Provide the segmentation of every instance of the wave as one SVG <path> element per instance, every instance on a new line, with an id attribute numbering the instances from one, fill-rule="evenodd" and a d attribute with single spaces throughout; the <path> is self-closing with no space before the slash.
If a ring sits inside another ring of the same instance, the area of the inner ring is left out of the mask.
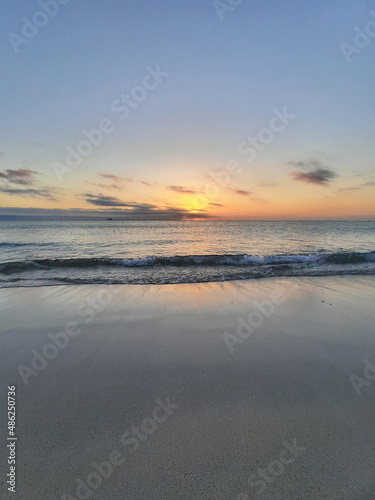
<path id="1" fill-rule="evenodd" d="M 206 255 L 151 256 L 142 258 L 117 259 L 104 257 L 98 258 L 41 259 L 24 261 L 13 261 L 0 263 L 0 274 L 6 274 L 19 273 L 29 271 L 46 270 L 60 268 L 97 268 L 107 266 L 121 266 L 129 268 L 191 267 L 201 266 L 212 267 L 256 267 L 265 266 L 280 267 L 284 266 L 301 267 L 318 267 L 325 264 L 350 265 L 375 262 L 375 251 L 371 252 L 345 252 L 329 253 L 299 254 L 259 255 L 238 254 Z"/>
<path id="2" fill-rule="evenodd" d="M 10 242 L 0 242 L 0 247 L 9 247 L 7 248 L 34 246 L 41 247 L 54 245 L 56 244 L 52 242 L 50 243 L 34 243 Z"/>

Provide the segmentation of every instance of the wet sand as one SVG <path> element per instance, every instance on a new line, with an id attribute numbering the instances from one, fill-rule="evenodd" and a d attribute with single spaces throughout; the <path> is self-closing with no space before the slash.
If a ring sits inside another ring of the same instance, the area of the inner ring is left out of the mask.
<path id="1" fill-rule="evenodd" d="M 2 418 L 1 498 L 29 500 L 61 499 L 140 500 L 168 499 L 367 500 L 375 499 L 375 388 L 374 277 L 353 277 L 281 279 L 204 284 L 149 286 L 65 286 L 0 290 L 0 364 L 2 404 L 5 415 L 7 385 L 16 385 L 17 419 L 17 480 L 16 495 L 6 490 L 6 421 Z"/>

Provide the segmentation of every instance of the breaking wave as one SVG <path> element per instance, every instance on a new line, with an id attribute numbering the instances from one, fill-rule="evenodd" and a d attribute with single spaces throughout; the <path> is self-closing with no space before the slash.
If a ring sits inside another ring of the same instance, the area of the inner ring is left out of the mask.
<path id="1" fill-rule="evenodd" d="M 375 252 L 345 252 L 327 253 L 319 252 L 310 254 L 259 255 L 250 255 L 246 254 L 232 255 L 228 254 L 220 255 L 189 255 L 161 256 L 154 256 L 139 258 L 132 258 L 116 259 L 104 257 L 99 258 L 41 259 L 0 263 L 0 274 L 5 275 L 17 274 L 32 271 L 46 271 L 55 269 L 97 269 L 106 267 L 145 268 L 151 269 L 170 268 L 198 268 L 202 267 L 209 268 L 260 268 L 265 267 L 275 269 L 305 269 L 312 268 L 316 271 L 318 267 L 340 265 L 340 274 L 343 274 L 343 266 L 352 267 L 358 264 L 375 263 Z"/>

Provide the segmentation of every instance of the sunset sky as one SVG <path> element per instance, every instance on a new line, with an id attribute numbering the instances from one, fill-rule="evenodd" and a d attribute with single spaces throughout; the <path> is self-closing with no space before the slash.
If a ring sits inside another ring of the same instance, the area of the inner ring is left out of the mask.
<path id="1" fill-rule="evenodd" d="M 373 2 L 357 0 L 276 1 L 148 0 L 71 0 L 43 2 L 3 0 L 0 10 L 1 43 L 0 202 L 0 216 L 112 216 L 127 219 L 278 219 L 375 218 L 374 120 L 375 112 L 375 8 Z"/>

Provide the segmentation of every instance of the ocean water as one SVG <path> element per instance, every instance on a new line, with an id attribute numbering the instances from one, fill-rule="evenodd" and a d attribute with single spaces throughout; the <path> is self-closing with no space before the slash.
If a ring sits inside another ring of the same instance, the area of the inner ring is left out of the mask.
<path id="1" fill-rule="evenodd" d="M 278 276 L 302 276 L 364 274 L 375 274 L 375 222 L 293 221 L 223 221 L 133 222 L 104 220 L 86 222 L 76 221 L 0 222 L 0 287 L 38 286 L 64 284 L 87 284 L 91 283 L 118 284 L 158 284 L 221 281 L 263 278 Z"/>

